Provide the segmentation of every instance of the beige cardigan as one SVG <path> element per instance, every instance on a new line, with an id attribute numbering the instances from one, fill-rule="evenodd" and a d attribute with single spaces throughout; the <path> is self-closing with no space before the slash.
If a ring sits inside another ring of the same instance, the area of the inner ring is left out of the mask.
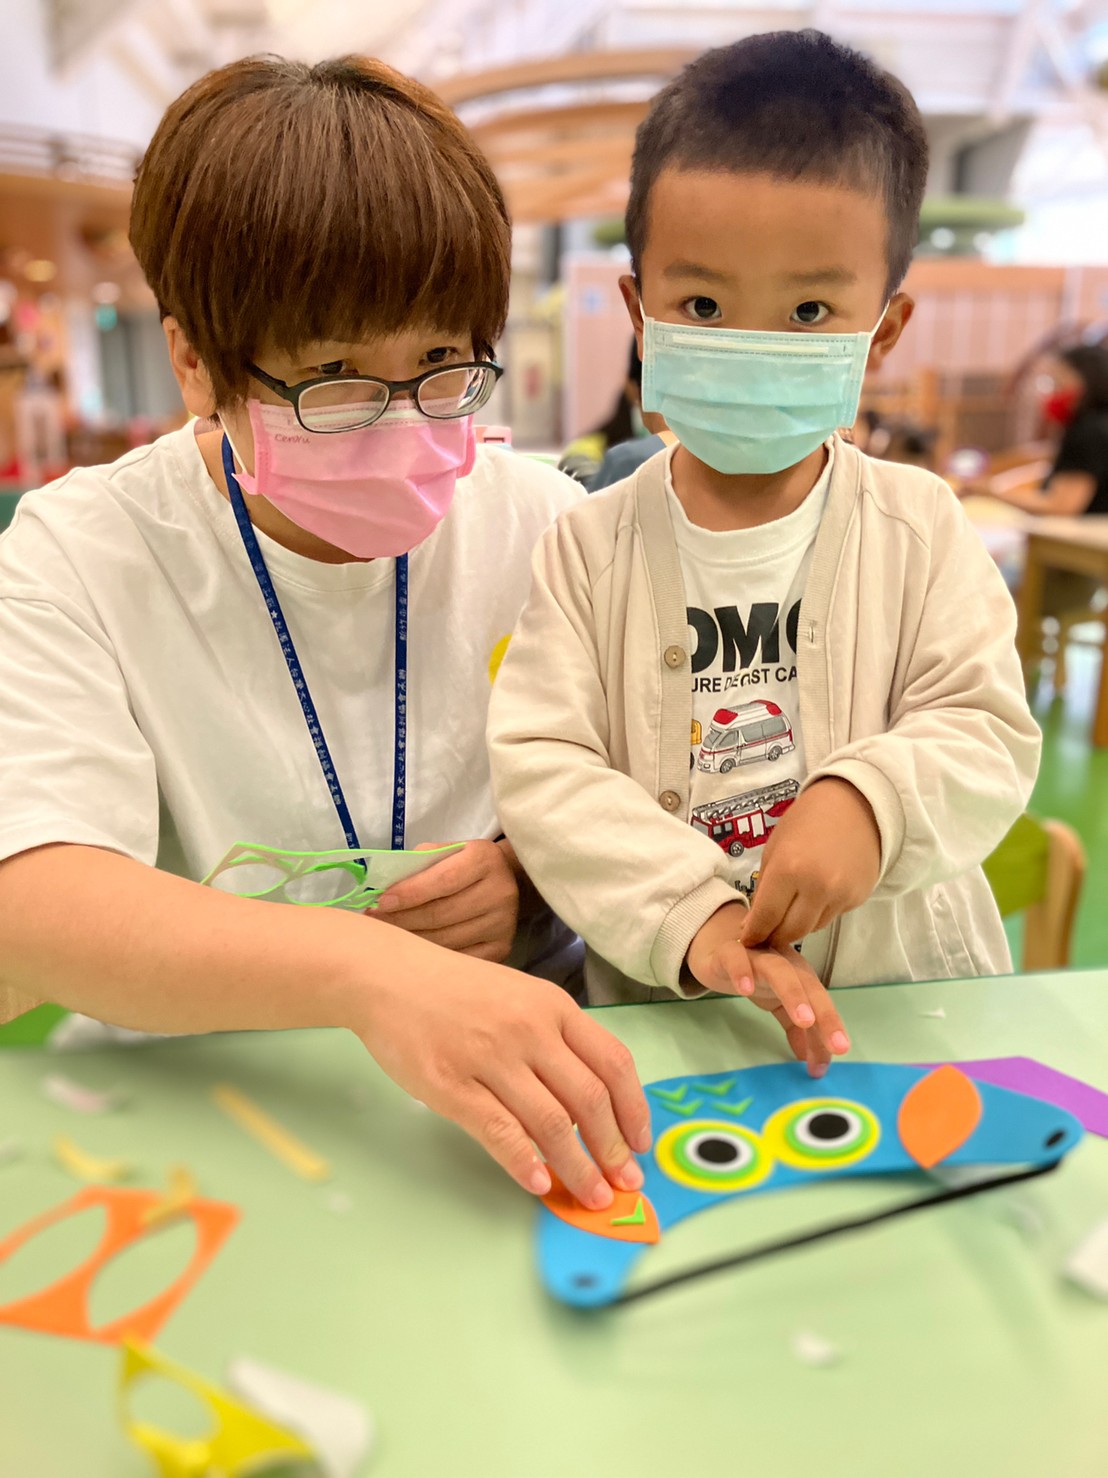
<path id="1" fill-rule="evenodd" d="M 871 900 L 808 941 L 804 951 L 829 985 L 966 977 L 1012 968 L 1000 918 L 980 866 L 1026 804 L 1037 770 L 1041 736 L 1029 711 L 1014 645 L 1015 613 L 1001 577 L 946 484 L 919 469 L 871 460 L 840 440 L 801 611 L 797 657 L 801 723 L 810 783 L 834 775 L 855 784 L 874 809 L 882 844 L 881 876 Z M 532 592 L 495 685 L 489 724 L 493 780 L 501 823 L 540 892 L 588 944 L 587 982 L 590 1002 L 654 999 L 655 992 L 685 993 L 679 979 L 690 940 L 716 908 L 739 897 L 726 880 L 724 853 L 687 823 L 692 704 L 685 594 L 665 489 L 666 451 L 624 482 L 563 513 L 535 551 Z"/>

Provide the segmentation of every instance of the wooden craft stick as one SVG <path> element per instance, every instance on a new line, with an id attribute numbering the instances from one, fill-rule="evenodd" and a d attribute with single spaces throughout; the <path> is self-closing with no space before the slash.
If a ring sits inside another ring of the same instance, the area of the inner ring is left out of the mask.
<path id="1" fill-rule="evenodd" d="M 328 1163 L 305 1145 L 232 1085 L 220 1084 L 213 1089 L 212 1097 L 216 1104 L 247 1132 L 256 1139 L 292 1171 L 307 1181 L 318 1183 L 329 1180 L 331 1172 Z"/>

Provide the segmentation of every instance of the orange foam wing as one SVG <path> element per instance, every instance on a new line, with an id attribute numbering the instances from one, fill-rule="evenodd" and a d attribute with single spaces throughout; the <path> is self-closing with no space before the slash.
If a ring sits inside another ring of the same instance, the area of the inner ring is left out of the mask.
<path id="1" fill-rule="evenodd" d="M 656 1212 L 648 1198 L 642 1192 L 629 1192 L 613 1188 L 614 1198 L 612 1205 L 602 1211 L 595 1211 L 582 1206 L 551 1170 L 552 1189 L 542 1199 L 547 1208 L 563 1221 L 582 1230 L 611 1239 L 640 1243 L 657 1243 L 660 1239 L 660 1229 Z"/>
<path id="2" fill-rule="evenodd" d="M 907 1153 L 923 1168 L 930 1169 L 950 1156 L 970 1138 L 981 1119 L 982 1103 L 977 1087 L 967 1075 L 953 1065 L 947 1064 L 933 1070 L 914 1084 L 902 1100 L 897 1121 L 900 1140 Z"/>

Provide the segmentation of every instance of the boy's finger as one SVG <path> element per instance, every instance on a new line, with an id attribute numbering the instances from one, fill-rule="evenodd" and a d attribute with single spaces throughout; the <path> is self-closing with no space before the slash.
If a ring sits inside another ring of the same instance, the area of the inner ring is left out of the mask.
<path id="1" fill-rule="evenodd" d="M 822 1078 L 826 1073 L 831 1061 L 831 1054 L 818 1027 L 813 1027 L 806 1034 L 806 1058 L 809 1075 L 815 1079 Z"/>
<path id="2" fill-rule="evenodd" d="M 839 1055 L 845 1054 L 850 1048 L 850 1040 L 841 1017 L 833 1003 L 829 992 L 817 979 L 813 979 L 808 991 L 808 997 L 816 1014 L 815 1030 L 830 1054 Z"/>
<path id="3" fill-rule="evenodd" d="M 418 874 L 394 885 L 384 892 L 378 901 L 377 908 L 387 913 L 421 906 L 433 900 L 458 893 L 476 882 L 483 872 L 480 862 L 475 860 L 474 851 L 467 846 L 460 852 L 452 854 Z"/>
<path id="4" fill-rule="evenodd" d="M 712 960 L 713 982 L 711 988 L 723 993 L 751 996 L 756 992 L 751 963 L 745 947 L 736 939 L 724 942 L 717 950 Z"/>
<path id="5" fill-rule="evenodd" d="M 790 1020 L 787 1012 L 783 1006 L 779 1005 L 771 1009 L 771 1013 L 781 1026 L 789 1046 L 798 1061 L 805 1061 L 807 1056 L 807 1032 L 795 1026 Z"/>
<path id="6" fill-rule="evenodd" d="M 751 947 L 764 943 L 777 929 L 792 903 L 796 893 L 795 885 L 788 880 L 783 873 L 767 865 L 759 879 L 750 910 L 742 928 L 741 941 L 745 946 Z"/>
<path id="7" fill-rule="evenodd" d="M 775 948 L 786 949 L 792 944 L 805 938 L 817 928 L 820 915 L 820 905 L 807 901 L 799 892 L 794 897 L 778 924 L 771 934 L 770 941 Z"/>
<path id="8" fill-rule="evenodd" d="M 804 981 L 789 961 L 778 955 L 768 954 L 759 959 L 759 970 L 781 1003 L 794 1025 L 805 1031 L 816 1023 L 816 1017 Z"/>

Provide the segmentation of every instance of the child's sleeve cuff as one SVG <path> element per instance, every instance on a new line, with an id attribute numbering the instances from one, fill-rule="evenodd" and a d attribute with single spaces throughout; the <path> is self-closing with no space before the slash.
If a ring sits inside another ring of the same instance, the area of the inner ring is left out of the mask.
<path id="1" fill-rule="evenodd" d="M 723 879 L 712 876 L 677 902 L 666 916 L 655 939 L 650 958 L 650 966 L 658 987 L 670 990 L 682 998 L 694 998 L 705 993 L 704 989 L 685 968 L 685 960 L 690 946 L 697 932 L 718 909 L 729 903 L 746 903 L 745 898 Z"/>

